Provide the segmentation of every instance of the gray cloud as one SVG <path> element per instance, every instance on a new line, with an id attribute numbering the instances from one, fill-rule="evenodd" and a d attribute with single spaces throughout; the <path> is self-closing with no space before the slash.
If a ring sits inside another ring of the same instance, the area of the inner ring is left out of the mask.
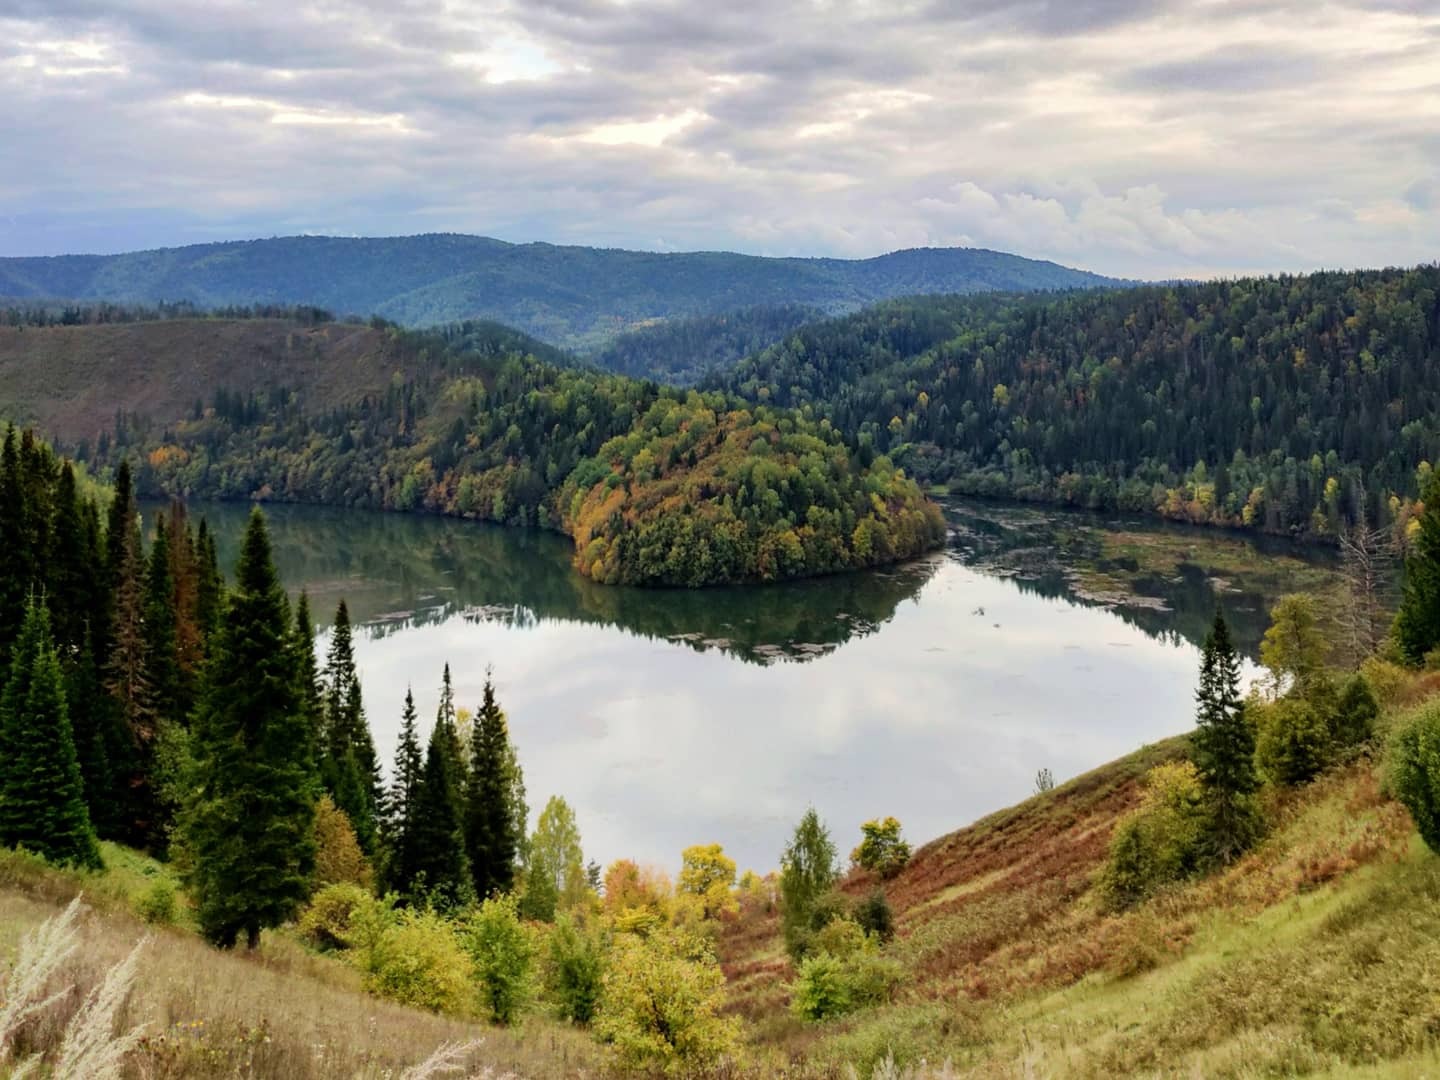
<path id="1" fill-rule="evenodd" d="M 473 3 L 302 0 L 220 4 L 194 0 L 0 0 L 0 92 L 8 103 L 0 184 L 0 254 L 101 250 L 302 231 L 372 234 L 456 229 L 526 239 L 668 248 L 723 247 L 770 253 L 867 255 L 902 245 L 976 243 L 1131 276 L 1421 261 L 1440 247 L 1440 145 L 1431 108 L 1440 61 L 1440 1 L 1172 0 L 734 0 L 479 0 Z"/>

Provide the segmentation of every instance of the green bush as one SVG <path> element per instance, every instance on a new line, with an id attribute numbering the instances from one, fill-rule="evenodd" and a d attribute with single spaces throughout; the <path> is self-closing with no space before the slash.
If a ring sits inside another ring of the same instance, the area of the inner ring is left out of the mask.
<path id="1" fill-rule="evenodd" d="M 170 925 L 175 922 L 177 909 L 175 888 L 167 877 L 159 877 L 135 901 L 135 910 L 144 921 L 153 925 Z"/>
<path id="2" fill-rule="evenodd" d="M 853 917 L 866 933 L 882 943 L 887 943 L 893 938 L 895 930 L 893 913 L 883 888 L 876 888 L 855 906 Z"/>
<path id="3" fill-rule="evenodd" d="M 568 916 L 560 916 L 546 943 L 546 991 L 559 1017 L 580 1024 L 589 1024 L 593 1018 L 600 999 L 606 963 L 605 945 L 598 935 L 588 932 Z"/>
<path id="4" fill-rule="evenodd" d="M 365 983 L 368 990 L 395 1002 L 436 1012 L 465 1015 L 473 1011 L 473 968 L 452 924 L 436 913 L 408 910 L 400 913 L 395 923 L 385 931 L 368 957 Z"/>
<path id="5" fill-rule="evenodd" d="M 1414 710 L 1402 720 L 1391 743 L 1388 758 L 1387 787 L 1409 810 L 1422 838 L 1433 851 L 1440 853 L 1440 701 L 1433 701 Z"/>
<path id="6" fill-rule="evenodd" d="M 298 928 L 302 937 L 313 946 L 326 951 L 350 948 L 350 933 L 356 909 L 373 901 L 369 891 L 353 883 L 343 882 L 327 886 L 314 894 L 309 904 L 302 912 L 298 921 Z"/>
<path id="7" fill-rule="evenodd" d="M 625 934 L 617 938 L 604 978 L 600 1004 L 595 1019 L 596 1034 L 613 1045 L 622 1066 L 638 1071 L 690 1076 L 701 1074 L 735 1051 L 739 1034 L 739 1020 L 719 1015 L 724 1002 L 725 979 L 718 964 L 698 939 L 657 932 L 644 939 Z"/>
<path id="8" fill-rule="evenodd" d="M 462 932 L 462 938 L 479 982 L 482 1005 L 489 1018 L 500 1024 L 513 1024 L 531 995 L 532 969 L 535 951 L 530 932 L 519 918 L 516 899 L 512 896 L 501 896 L 485 900 L 467 919 Z"/>
<path id="9" fill-rule="evenodd" d="M 1367 678 L 1362 675 L 1354 675 L 1346 682 L 1340 694 L 1332 732 L 1335 744 L 1341 748 L 1353 748 L 1369 742 L 1375 734 L 1375 726 L 1380 714 L 1380 706 Z"/>
<path id="10" fill-rule="evenodd" d="M 796 982 L 792 987 L 792 1011 L 803 1020 L 818 1021 L 890 1001 L 903 978 L 903 970 L 898 962 L 886 956 L 870 942 L 845 956 L 817 951 L 801 962 Z"/>
<path id="11" fill-rule="evenodd" d="M 1143 900 L 1160 887 L 1193 874 L 1201 865 L 1205 834 L 1205 817 L 1202 786 L 1193 762 L 1171 762 L 1156 767 L 1147 775 L 1145 797 L 1137 811 L 1118 825 L 1112 837 L 1109 856 L 1098 883 L 1108 907 L 1120 911 Z"/>
<path id="12" fill-rule="evenodd" d="M 1246 707 L 1252 713 L 1257 727 L 1256 760 L 1262 774 L 1274 784 L 1296 785 L 1308 782 L 1321 772 L 1333 759 L 1332 718 L 1321 706 L 1298 697 L 1287 697 L 1277 701 Z"/>

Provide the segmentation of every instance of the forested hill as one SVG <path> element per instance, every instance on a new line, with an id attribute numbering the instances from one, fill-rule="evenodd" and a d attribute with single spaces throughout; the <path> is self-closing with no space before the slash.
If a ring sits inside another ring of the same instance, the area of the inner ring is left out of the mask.
<path id="1" fill-rule="evenodd" d="M 101 472 L 131 460 L 141 494 L 231 499 L 267 499 L 432 512 L 561 530 L 575 538 L 577 569 L 605 583 L 691 585 L 798 577 L 895 561 L 937 546 L 945 533 L 938 509 L 891 462 L 788 410 L 751 406 L 717 391 L 702 395 L 554 363 L 551 349 L 506 327 L 478 321 L 430 331 L 291 320 L 210 318 L 74 326 L 0 328 L 0 417 L 29 422 Z"/>
<path id="2" fill-rule="evenodd" d="M 1440 267 L 1414 269 L 1250 279 L 1042 297 L 977 296 L 902 300 L 801 329 L 715 381 L 753 401 L 800 408 L 889 454 L 922 482 L 946 484 L 953 490 L 1162 514 L 1171 518 L 1327 538 L 1357 518 L 1403 527 L 1410 518 L 1421 472 L 1440 459 Z"/>
<path id="3" fill-rule="evenodd" d="M 1110 279 L 1049 263 L 978 249 L 915 249 L 864 260 L 770 258 L 718 252 L 656 253 L 543 244 L 511 244 L 483 237 L 437 234 L 397 238 L 296 237 L 202 245 L 116 255 L 0 259 L 0 297 L 94 299 L 133 303 L 187 300 L 208 307 L 242 304 L 314 304 L 339 313 L 378 314 L 410 326 L 433 325 L 473 318 L 493 319 L 566 347 L 598 343 L 647 320 L 724 312 L 757 305 L 804 304 L 835 314 L 897 295 L 990 291 L 1058 290 L 1115 284 Z"/>

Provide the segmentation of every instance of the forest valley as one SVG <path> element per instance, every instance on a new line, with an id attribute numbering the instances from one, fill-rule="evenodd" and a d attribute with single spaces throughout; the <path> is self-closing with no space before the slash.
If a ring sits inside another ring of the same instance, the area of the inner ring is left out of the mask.
<path id="1" fill-rule="evenodd" d="M 1186 890 L 1248 874 L 1287 852 L 1304 791 L 1358 781 L 1383 762 L 1384 790 L 1365 796 L 1379 832 L 1318 879 L 1331 880 L 1396 847 L 1413 821 L 1425 843 L 1440 850 L 1440 698 L 1427 697 L 1440 656 L 1440 474 L 1430 474 L 1411 535 L 1400 612 L 1367 654 L 1328 639 L 1314 599 L 1294 594 L 1277 604 L 1259 654 L 1267 677 L 1245 696 L 1225 617 L 1218 613 L 1203 652 L 1194 735 L 1061 788 L 1042 770 L 1037 804 L 1131 793 L 1074 851 L 1096 853 L 1084 871 L 1028 878 L 1027 889 L 1061 887 L 1026 920 L 981 933 L 931 921 L 937 911 L 984 922 L 998 896 L 979 884 L 915 897 L 913 875 L 932 871 L 976 835 L 1004 848 L 1005 814 L 912 854 L 894 817 L 868 822 L 844 874 L 834 840 L 812 809 L 803 815 L 774 875 L 744 874 L 715 842 L 687 848 L 678 880 L 623 859 L 603 869 L 585 861 L 579 825 L 563 797 L 550 797 L 528 836 L 524 779 L 492 681 L 473 714 L 455 702 L 445 667 L 439 711 L 426 734 L 409 698 L 387 783 L 360 697 L 348 614 L 342 601 L 322 666 L 305 597 L 292 607 L 273 567 L 264 513 L 254 510 L 232 579 L 222 575 L 208 530 L 177 502 L 143 528 L 125 461 L 108 490 L 32 435 L 9 429 L 0 461 L 0 591 L 8 618 L 0 622 L 0 846 L 19 850 L 5 865 L 6 880 L 35 882 L 53 865 L 103 881 L 107 862 L 154 858 L 153 881 L 128 901 L 149 922 L 190 926 L 219 949 L 256 948 L 276 932 L 352 967 L 366 992 L 410 1007 L 507 1026 L 539 1013 L 594 1034 L 604 1068 L 689 1075 L 775 1075 L 779 1052 L 795 1075 L 824 1075 L 836 1047 L 867 1069 L 912 1051 L 903 1040 L 859 1045 L 864 1016 L 899 1018 L 963 974 L 964 997 L 976 1003 L 1029 986 L 1067 986 L 1098 970 L 1129 977 L 1162 963 L 1172 945 L 1130 941 L 1059 961 L 1059 943 L 982 975 L 983 967 L 1056 912 L 1111 928 L 1141 911 L 1160 919 Z M 146 1044 L 116 1026 L 121 992 L 104 1016 L 84 1009 L 46 1025 L 44 937 L 29 941 L 0 1011 L 0 1051 L 22 1070 L 43 1060 L 56 1076 L 119 1076 L 146 1059 L 197 1076 L 186 1050 Z M 1425 1049 L 1429 1035 L 1405 1022 L 1382 1048 L 1309 1042 L 1344 1061 Z M 912 1038 L 962 1060 L 999 1038 L 973 1030 L 914 1028 Z M 1048 820 L 1027 842 L 1047 850 L 1079 819 Z M 1363 575 L 1352 575 L 1352 605 L 1379 621 Z M 53 937 L 73 931 L 74 911 L 46 924 Z"/>
<path id="2" fill-rule="evenodd" d="M 1431 376 L 1440 351 L 1440 268 L 1423 267 L 1048 294 L 921 297 L 888 301 L 849 316 L 800 324 L 802 309 L 770 307 L 660 324 L 620 338 L 586 362 L 492 322 L 407 331 L 378 319 L 349 329 L 363 339 L 361 357 L 325 345 L 330 317 L 317 309 L 237 308 L 199 319 L 187 308 L 19 307 L 6 311 L 0 378 L 12 412 L 50 419 L 40 428 L 104 476 L 129 459 L 141 495 L 295 501 L 428 512 L 561 530 L 574 538 L 578 571 L 606 584 L 698 585 L 821 574 L 906 558 L 942 542 L 943 523 L 920 489 L 1137 513 L 1334 544 L 1355 523 L 1389 531 L 1402 547 L 1412 539 L 1431 462 L 1440 454 L 1440 387 Z M 119 410 L 82 424 L 64 414 L 49 383 L 29 377 L 45 356 L 61 382 L 82 365 L 89 385 L 111 382 Z M 291 326 L 283 347 L 268 339 L 197 384 L 193 357 L 249 317 L 256 328 Z M 151 396 L 134 400 L 135 372 L 98 362 L 124 325 Z M 699 389 L 673 389 L 660 382 L 699 378 Z M 168 342 L 175 327 L 192 328 L 183 341 Z"/>

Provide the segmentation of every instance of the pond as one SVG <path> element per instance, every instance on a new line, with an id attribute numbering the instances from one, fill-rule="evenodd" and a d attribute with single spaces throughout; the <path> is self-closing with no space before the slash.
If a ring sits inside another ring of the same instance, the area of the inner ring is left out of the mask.
<path id="1" fill-rule="evenodd" d="M 434 717 L 443 664 L 451 664 L 459 705 L 474 708 L 490 668 L 525 772 L 532 819 L 551 794 L 562 794 L 577 812 L 587 856 L 603 863 L 624 856 L 676 870 L 684 846 L 719 841 L 743 868 L 774 869 L 792 827 L 809 804 L 816 806 L 844 856 L 857 841 L 860 822 L 881 815 L 900 817 L 911 843 L 924 842 L 1028 796 L 1042 766 L 1062 781 L 1159 738 L 1191 728 L 1199 644 L 1219 601 L 1232 619 L 1240 647 L 1254 656 L 1270 604 L 1285 591 L 1334 592 L 1334 564 L 1317 552 L 1257 543 L 1231 535 L 1010 506 L 958 503 L 946 507 L 952 535 L 945 551 L 900 567 L 770 586 L 692 591 L 616 588 L 593 584 L 570 570 L 568 539 L 555 535 L 431 517 L 297 506 L 267 506 L 277 563 L 288 589 L 308 591 L 316 616 L 327 622 L 342 595 L 352 611 L 366 708 L 382 759 L 392 759 L 406 687 L 413 687 L 422 719 Z M 226 570 L 232 570 L 248 507 L 202 503 L 191 510 L 210 519 Z"/>

